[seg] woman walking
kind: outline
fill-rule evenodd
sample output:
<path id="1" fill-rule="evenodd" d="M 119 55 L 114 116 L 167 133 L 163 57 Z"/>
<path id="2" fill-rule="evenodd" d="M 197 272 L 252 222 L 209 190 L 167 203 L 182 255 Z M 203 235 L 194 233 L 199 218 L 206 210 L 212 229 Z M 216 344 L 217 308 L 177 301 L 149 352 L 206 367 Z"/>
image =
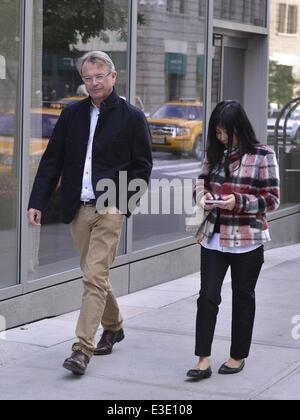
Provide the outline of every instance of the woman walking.
<path id="1" fill-rule="evenodd" d="M 221 303 L 221 289 L 227 270 L 231 267 L 233 299 L 232 318 L 232 338 L 230 359 L 220 367 L 219 374 L 234 374 L 240 372 L 245 367 L 245 359 L 249 356 L 255 316 L 255 288 L 264 260 L 264 243 L 270 241 L 270 237 L 266 213 L 278 209 L 280 196 L 278 167 L 274 152 L 269 148 L 259 143 L 249 120 L 242 106 L 237 101 L 224 101 L 217 105 L 211 117 L 209 126 L 207 155 L 200 179 L 204 180 L 204 193 L 200 204 L 209 214 L 201 230 L 199 240 L 201 244 L 201 288 L 198 306 L 196 333 L 196 355 L 200 357 L 198 365 L 187 373 L 188 378 L 203 379 L 211 377 L 211 351 L 219 307 Z"/>

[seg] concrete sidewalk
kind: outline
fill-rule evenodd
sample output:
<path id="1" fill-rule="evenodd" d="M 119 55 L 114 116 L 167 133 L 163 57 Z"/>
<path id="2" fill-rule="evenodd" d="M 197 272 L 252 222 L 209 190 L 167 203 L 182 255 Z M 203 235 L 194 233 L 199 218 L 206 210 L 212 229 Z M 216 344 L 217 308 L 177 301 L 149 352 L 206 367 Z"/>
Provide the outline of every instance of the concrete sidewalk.
<path id="1" fill-rule="evenodd" d="M 300 327 L 292 323 L 296 315 L 300 316 L 300 244 L 266 252 L 266 260 L 257 290 L 257 314 L 251 355 L 243 372 L 238 375 L 226 377 L 217 374 L 218 368 L 229 357 L 231 324 L 231 287 L 228 275 L 223 290 L 223 298 L 214 342 L 212 368 L 214 373 L 211 379 L 200 382 L 186 381 L 186 372 L 196 364 L 197 359 L 194 355 L 194 338 L 196 307 L 200 278 L 199 273 L 120 298 L 119 302 L 125 318 L 126 340 L 115 346 L 113 355 L 93 358 L 85 377 L 80 378 L 73 376 L 62 368 L 63 361 L 70 354 L 78 312 L 35 323 L 23 328 L 11 330 L 0 336 L 0 399 L 46 400 L 50 399 L 147 400 L 268 399 L 300 399 L 300 336 Z"/>

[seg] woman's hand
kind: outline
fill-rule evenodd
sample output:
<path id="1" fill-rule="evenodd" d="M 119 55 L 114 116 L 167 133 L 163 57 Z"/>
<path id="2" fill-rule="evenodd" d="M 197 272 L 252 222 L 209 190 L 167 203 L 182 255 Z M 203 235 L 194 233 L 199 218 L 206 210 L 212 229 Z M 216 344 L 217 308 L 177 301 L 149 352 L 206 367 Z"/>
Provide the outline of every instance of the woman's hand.
<path id="1" fill-rule="evenodd" d="M 206 205 L 205 202 L 207 200 L 212 200 L 213 198 L 212 194 L 210 193 L 208 193 L 204 195 L 200 201 L 200 204 L 203 209 L 207 211 L 210 211 L 214 209 L 215 207 L 215 205 Z"/>
<path id="2" fill-rule="evenodd" d="M 232 195 L 222 196 L 222 201 L 219 203 L 214 206 L 224 210 L 233 211 L 236 206 L 236 199 L 234 194 L 230 194 Z"/>

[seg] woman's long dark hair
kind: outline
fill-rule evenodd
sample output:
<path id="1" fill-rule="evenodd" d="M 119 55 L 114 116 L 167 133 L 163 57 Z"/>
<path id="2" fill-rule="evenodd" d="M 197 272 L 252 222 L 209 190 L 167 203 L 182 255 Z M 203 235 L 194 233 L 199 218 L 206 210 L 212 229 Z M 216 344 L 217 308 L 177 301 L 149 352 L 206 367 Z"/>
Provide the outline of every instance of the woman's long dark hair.
<path id="1" fill-rule="evenodd" d="M 238 149 L 241 159 L 244 154 L 255 153 L 256 147 L 259 142 L 245 111 L 239 102 L 231 100 L 222 102 L 217 105 L 212 114 L 209 122 L 207 155 L 208 161 L 211 167 L 211 171 L 215 168 L 220 165 L 224 155 L 225 147 L 217 138 L 216 131 L 217 127 L 226 130 L 228 137 L 228 152 L 225 163 L 225 167 L 226 175 L 229 175 L 230 156 L 233 148 L 233 140 L 234 132 L 236 132 L 238 143 Z"/>

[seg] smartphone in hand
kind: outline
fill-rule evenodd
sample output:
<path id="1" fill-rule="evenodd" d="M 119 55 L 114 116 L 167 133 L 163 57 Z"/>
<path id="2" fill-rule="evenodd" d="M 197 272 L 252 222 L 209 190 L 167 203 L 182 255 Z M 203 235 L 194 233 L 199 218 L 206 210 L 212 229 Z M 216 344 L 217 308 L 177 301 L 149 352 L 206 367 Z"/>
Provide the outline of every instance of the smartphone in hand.
<path id="1" fill-rule="evenodd" d="M 209 200 L 205 200 L 205 205 L 213 205 L 218 204 L 222 202 L 223 202 L 225 201 L 220 199 L 218 200 L 213 199 Z"/>

